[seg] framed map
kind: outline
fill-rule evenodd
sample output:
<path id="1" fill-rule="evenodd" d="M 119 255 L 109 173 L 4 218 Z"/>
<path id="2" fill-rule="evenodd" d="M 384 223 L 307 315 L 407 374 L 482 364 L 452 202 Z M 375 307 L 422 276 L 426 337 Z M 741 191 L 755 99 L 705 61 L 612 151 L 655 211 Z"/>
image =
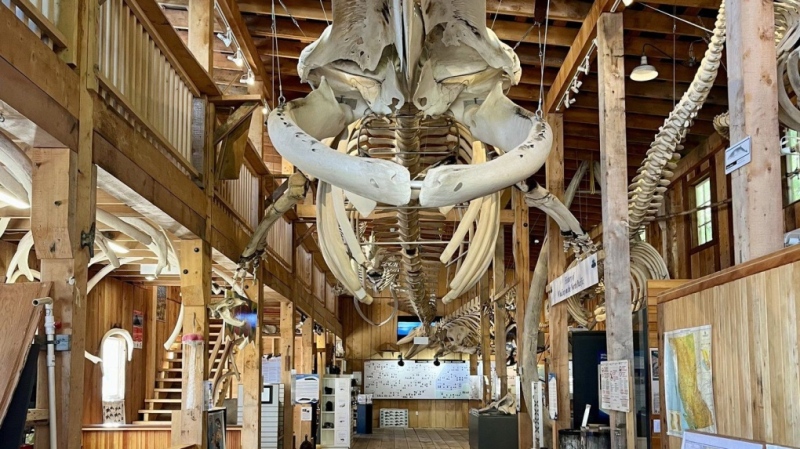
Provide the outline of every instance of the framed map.
<path id="1" fill-rule="evenodd" d="M 712 365 L 712 340 L 711 325 L 666 332 L 664 336 L 664 356 L 662 360 L 664 367 L 664 390 L 665 394 L 667 430 L 668 435 L 681 437 L 684 430 L 695 430 L 714 434 L 717 433 L 714 404 Z"/>

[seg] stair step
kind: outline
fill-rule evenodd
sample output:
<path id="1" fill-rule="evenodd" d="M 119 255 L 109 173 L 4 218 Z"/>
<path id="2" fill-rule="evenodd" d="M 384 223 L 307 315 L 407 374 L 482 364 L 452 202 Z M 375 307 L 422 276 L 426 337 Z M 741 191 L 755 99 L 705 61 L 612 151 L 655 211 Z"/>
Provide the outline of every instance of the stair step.
<path id="1" fill-rule="evenodd" d="M 183 382 L 183 379 L 181 378 L 172 378 L 167 377 L 163 378 L 158 378 L 157 377 L 156 382 Z"/>
<path id="2" fill-rule="evenodd" d="M 155 387 L 154 392 L 159 393 L 181 393 L 181 388 L 156 388 Z"/>
<path id="3" fill-rule="evenodd" d="M 147 409 L 140 409 L 138 414 L 146 415 L 150 414 L 150 415 L 154 414 L 157 415 L 170 414 L 175 410 L 169 409 L 157 409 L 153 410 Z"/>
<path id="4" fill-rule="evenodd" d="M 160 398 L 158 399 L 146 399 L 145 402 L 148 403 L 163 403 L 161 404 L 172 403 L 179 404 L 181 403 L 181 399 L 174 399 Z"/>
<path id="5" fill-rule="evenodd" d="M 145 426 L 154 425 L 164 425 L 169 426 L 171 425 L 171 421 L 133 421 L 132 424 L 137 425 L 147 425 Z"/>

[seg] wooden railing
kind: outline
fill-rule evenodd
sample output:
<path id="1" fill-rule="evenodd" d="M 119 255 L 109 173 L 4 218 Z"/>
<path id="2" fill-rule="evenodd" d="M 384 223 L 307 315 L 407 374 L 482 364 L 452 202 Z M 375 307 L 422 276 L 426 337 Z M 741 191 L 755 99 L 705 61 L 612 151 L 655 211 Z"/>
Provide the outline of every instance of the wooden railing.
<path id="1" fill-rule="evenodd" d="M 283 218 L 279 218 L 267 233 L 267 250 L 273 257 L 273 259 L 279 262 L 286 268 L 291 271 L 293 261 L 292 252 L 293 246 L 292 227 L 292 223 Z"/>
<path id="2" fill-rule="evenodd" d="M 34 33 L 41 38 L 46 45 L 57 53 L 73 45 L 64 31 L 70 32 L 75 30 L 61 30 L 56 24 L 63 23 L 75 23 L 65 16 L 72 15 L 77 18 L 76 11 L 65 10 L 61 11 L 59 0 L 0 0 L 0 4 L 9 9 Z M 66 20 L 61 20 L 62 16 Z"/>
<path id="3" fill-rule="evenodd" d="M 250 171 L 246 164 L 242 164 L 238 179 L 218 182 L 217 193 L 229 210 L 235 213 L 236 218 L 249 228 L 252 232 L 257 226 L 259 221 L 258 201 L 259 189 L 259 178 Z"/>
<path id="4" fill-rule="evenodd" d="M 197 175 L 198 171 L 192 164 L 191 130 L 193 101 L 197 91 L 160 43 L 157 35 L 150 24 L 134 3 L 126 0 L 106 0 L 99 8 L 98 65 L 98 75 L 101 97 L 152 142 L 180 168 L 186 173 Z"/>

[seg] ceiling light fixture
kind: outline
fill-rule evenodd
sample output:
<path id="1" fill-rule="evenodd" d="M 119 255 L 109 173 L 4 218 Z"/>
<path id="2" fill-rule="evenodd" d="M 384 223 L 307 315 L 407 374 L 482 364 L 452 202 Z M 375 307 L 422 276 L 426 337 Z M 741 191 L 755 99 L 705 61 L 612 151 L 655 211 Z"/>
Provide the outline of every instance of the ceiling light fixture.
<path id="1" fill-rule="evenodd" d="M 243 55 L 241 49 L 237 49 L 234 55 L 230 55 L 226 58 L 231 61 L 238 67 L 243 67 L 244 63 L 244 60 Z"/>
<path id="2" fill-rule="evenodd" d="M 658 76 L 658 72 L 656 68 L 648 63 L 648 59 L 646 55 L 642 55 L 640 65 L 633 69 L 630 75 L 631 80 L 639 82 L 643 82 L 650 81 L 654 79 Z"/>
<path id="3" fill-rule="evenodd" d="M 240 78 L 240 82 L 244 84 L 251 85 L 255 84 L 255 77 L 253 71 L 250 69 L 248 69 L 247 73 Z"/>
<path id="4" fill-rule="evenodd" d="M 230 47 L 232 42 L 233 42 L 233 34 L 231 29 L 227 28 L 225 33 L 216 33 L 216 37 L 220 39 L 226 47 Z"/>

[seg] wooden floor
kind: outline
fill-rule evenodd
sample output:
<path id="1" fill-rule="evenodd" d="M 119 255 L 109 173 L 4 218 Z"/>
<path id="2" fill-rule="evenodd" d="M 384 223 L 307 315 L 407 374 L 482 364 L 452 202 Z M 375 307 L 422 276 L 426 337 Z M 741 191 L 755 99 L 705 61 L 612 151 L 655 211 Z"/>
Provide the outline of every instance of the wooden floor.
<path id="1" fill-rule="evenodd" d="M 469 448 L 467 429 L 375 429 L 372 435 L 356 435 L 352 449 L 423 449 L 432 448 L 465 449 Z"/>

